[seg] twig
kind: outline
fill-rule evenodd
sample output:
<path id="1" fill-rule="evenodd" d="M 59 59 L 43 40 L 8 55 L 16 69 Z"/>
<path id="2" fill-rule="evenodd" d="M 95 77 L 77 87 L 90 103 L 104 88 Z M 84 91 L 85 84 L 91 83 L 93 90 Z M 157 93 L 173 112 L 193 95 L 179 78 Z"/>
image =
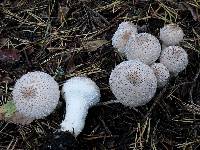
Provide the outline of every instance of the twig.
<path id="1" fill-rule="evenodd" d="M 189 93 L 190 97 L 190 100 L 192 104 L 194 103 L 193 100 L 193 93 L 192 95 L 194 87 L 196 86 L 196 82 L 199 76 L 200 72 L 200 66 L 198 70 L 198 71 L 195 76 L 192 82 L 193 84 L 192 83 L 191 88 Z"/>

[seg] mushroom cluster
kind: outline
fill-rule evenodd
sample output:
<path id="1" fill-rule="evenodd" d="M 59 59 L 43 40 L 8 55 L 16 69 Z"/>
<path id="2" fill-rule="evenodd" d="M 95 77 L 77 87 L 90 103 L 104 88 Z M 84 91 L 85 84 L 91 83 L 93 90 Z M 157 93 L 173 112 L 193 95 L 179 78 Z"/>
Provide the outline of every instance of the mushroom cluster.
<path id="1" fill-rule="evenodd" d="M 154 36 L 148 33 L 139 33 L 134 32 L 134 36 L 127 36 L 128 40 L 126 38 L 126 44 L 121 45 L 120 50 L 117 46 L 112 45 L 120 51 L 123 49 L 126 57 L 128 60 L 117 65 L 111 73 L 109 81 L 111 90 L 117 99 L 117 101 L 127 106 L 135 107 L 140 106 L 147 103 L 154 96 L 157 87 L 159 88 L 163 87 L 168 83 L 170 76 L 177 76 L 179 72 L 183 71 L 186 67 L 188 63 L 188 56 L 185 50 L 177 45 L 183 40 L 184 34 L 182 29 L 178 25 L 174 24 L 168 24 L 163 27 L 160 31 L 160 40 L 163 42 L 160 44 L 159 40 Z M 120 30 L 121 35 L 125 34 L 125 31 Z M 119 27 L 116 32 L 117 33 L 119 29 Z M 122 38 L 119 35 L 118 38 Z M 160 47 L 162 43 L 162 48 Z"/>
<path id="2" fill-rule="evenodd" d="M 137 33 L 137 26 L 130 22 L 122 22 L 119 26 L 112 39 L 113 46 L 118 49 L 119 52 L 125 54 L 128 60 L 120 63 L 112 70 L 109 81 L 110 88 L 113 93 L 119 102 L 126 106 L 135 107 L 143 105 L 149 102 L 155 94 L 158 87 L 160 88 L 166 85 L 171 75 L 175 76 L 186 68 L 188 61 L 188 56 L 185 50 L 179 46 L 177 46 L 183 39 L 184 34 L 181 28 L 177 25 L 171 24 L 164 26 L 160 31 L 160 39 L 166 47 L 161 50 L 161 45 L 158 39 L 154 36 L 148 33 Z M 53 112 L 57 105 L 59 100 L 60 94 L 58 83 L 51 76 L 46 73 L 38 71 L 30 72 L 22 76 L 16 83 L 12 93 L 17 112 L 28 118 L 38 119 L 43 118 Z M 76 137 L 83 130 L 88 109 L 96 104 L 100 101 L 100 89 L 92 80 L 86 77 L 73 77 L 65 82 L 62 89 L 62 94 L 66 104 L 66 111 L 65 118 L 61 124 L 61 131 L 68 131 Z"/>

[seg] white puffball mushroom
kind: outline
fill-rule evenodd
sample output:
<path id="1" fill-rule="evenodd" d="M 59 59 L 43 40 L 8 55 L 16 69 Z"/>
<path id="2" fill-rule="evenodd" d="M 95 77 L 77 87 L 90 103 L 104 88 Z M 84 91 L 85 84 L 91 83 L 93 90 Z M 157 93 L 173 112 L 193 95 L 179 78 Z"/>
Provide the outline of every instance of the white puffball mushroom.
<path id="1" fill-rule="evenodd" d="M 128 60 L 130 61 L 125 61 L 116 66 L 113 71 L 112 71 L 109 79 L 109 83 L 111 90 L 117 99 L 116 103 L 117 102 L 119 102 L 126 106 L 133 107 L 135 107 L 143 105 L 149 102 L 155 94 L 157 86 L 157 80 L 155 75 L 152 69 L 147 65 L 138 60 Z"/>
<path id="2" fill-rule="evenodd" d="M 168 46 L 172 45 L 176 45 L 183 40 L 184 34 L 182 29 L 176 24 L 169 24 L 167 25 L 166 25 L 162 28 L 160 30 L 160 39 L 164 44 Z"/>
<path id="3" fill-rule="evenodd" d="M 188 55 L 184 49 L 178 46 L 170 46 L 168 47 L 163 50 L 162 50 L 160 58 L 160 63 L 161 63 L 168 68 L 169 72 L 173 74 L 172 75 L 176 76 L 180 72 L 185 69 L 188 63 Z"/>
<path id="4" fill-rule="evenodd" d="M 123 22 L 119 24 L 119 26 L 114 34 L 112 38 L 112 43 L 113 47 L 117 48 L 119 52 L 122 52 L 120 53 L 124 54 L 125 46 L 128 40 L 131 36 L 135 36 L 137 33 L 137 26 L 130 22 Z"/>
<path id="5" fill-rule="evenodd" d="M 21 77 L 22 78 L 18 79 L 16 83 L 12 92 L 13 100 L 15 102 L 16 110 L 20 113 L 28 118 L 39 119 L 45 117 L 54 111 L 58 103 L 60 95 L 59 86 L 57 82 L 55 81 L 53 77 L 46 73 L 38 71 L 34 71 L 36 72 L 29 72 Z"/>
<path id="6" fill-rule="evenodd" d="M 148 33 L 142 33 L 138 34 L 134 37 L 130 37 L 130 38 L 127 43 L 125 50 L 127 59 L 130 60 L 139 59 L 144 63 L 148 65 L 150 65 L 156 61 L 159 57 L 161 52 L 161 46 L 158 39 L 154 36 Z"/>
<path id="7" fill-rule="evenodd" d="M 157 84 L 159 88 L 164 87 L 167 83 L 169 79 L 170 75 L 169 70 L 161 63 L 155 63 L 151 65 L 152 70 L 153 68 L 154 73 L 156 76 L 157 80 Z"/>
<path id="8" fill-rule="evenodd" d="M 62 93 L 66 103 L 66 110 L 65 119 L 62 121 L 61 126 L 61 131 L 68 131 L 76 136 L 81 132 L 84 127 L 85 123 L 85 121 L 88 111 L 88 109 L 96 104 L 100 101 L 100 90 L 98 86 L 90 78 L 84 77 L 73 77 L 65 82 L 62 89 Z"/>

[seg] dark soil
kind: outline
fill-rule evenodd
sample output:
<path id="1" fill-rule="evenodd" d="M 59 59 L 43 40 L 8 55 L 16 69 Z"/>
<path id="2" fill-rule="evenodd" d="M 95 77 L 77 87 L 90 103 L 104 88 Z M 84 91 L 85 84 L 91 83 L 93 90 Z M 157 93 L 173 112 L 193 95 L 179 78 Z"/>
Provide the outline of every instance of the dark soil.
<path id="1" fill-rule="evenodd" d="M 55 77 L 61 87 L 64 81 L 74 76 L 82 75 L 86 75 L 96 82 L 100 88 L 102 96 L 100 104 L 90 109 L 86 120 L 85 127 L 83 131 L 76 139 L 68 133 L 63 133 L 58 131 L 59 127 L 64 115 L 64 100 L 60 97 L 61 105 L 54 113 L 44 119 L 36 120 L 29 125 L 23 126 L 6 122 L 2 120 L 0 123 L 0 149 L 51 149 L 56 150 L 63 149 L 81 149 L 85 150 L 90 149 L 96 150 L 113 149 L 111 150 L 141 149 L 148 150 L 153 149 L 164 150 L 181 149 L 185 150 L 200 149 L 200 59 L 199 55 L 200 49 L 200 18 L 199 13 L 200 3 L 195 0 L 188 1 L 174 0 L 158 1 L 160 0 L 132 0 L 128 1 L 116 0 L 54 0 L 23 0 L 25 1 L 0 0 L 0 96 L 2 104 L 12 99 L 11 94 L 15 81 L 27 72 L 38 70 L 43 71 Z M 120 104 L 108 104 L 107 102 L 115 99 L 109 88 L 108 81 L 110 73 L 114 66 L 124 60 L 111 45 L 111 39 L 119 23 L 125 20 L 131 21 L 139 25 L 140 32 L 149 32 L 159 38 L 159 29 L 166 23 L 176 23 L 182 27 L 185 34 L 185 38 L 181 45 L 187 52 L 189 56 L 189 64 L 186 69 L 177 76 L 171 79 L 169 83 L 165 88 L 158 90 L 157 94 L 147 105 L 133 109 L 124 106 Z M 91 41 L 95 41 L 93 47 L 91 45 Z"/>

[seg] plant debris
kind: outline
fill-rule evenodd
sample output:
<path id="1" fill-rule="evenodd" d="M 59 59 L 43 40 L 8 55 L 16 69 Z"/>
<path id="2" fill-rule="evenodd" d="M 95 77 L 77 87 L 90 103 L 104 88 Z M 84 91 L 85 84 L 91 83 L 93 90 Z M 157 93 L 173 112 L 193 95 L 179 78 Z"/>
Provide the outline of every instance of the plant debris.
<path id="1" fill-rule="evenodd" d="M 19 61 L 20 57 L 21 57 L 20 54 L 18 54 L 17 50 L 12 48 L 8 49 L 0 49 L 0 61 L 7 62 Z"/>
<path id="2" fill-rule="evenodd" d="M 200 51 L 200 30 L 199 13 L 200 5 L 198 1 L 194 0 L 183 1 L 177 0 L 153 0 L 149 1 L 143 0 L 71 0 L 64 1 L 46 0 L 23 1 L 19 0 L 14 1 L 8 0 L 0 1 L 0 96 L 2 105 L 0 110 L 1 125 L 0 144 L 0 149 L 51 149 L 93 149 L 148 149 L 200 149 L 200 130 L 199 126 L 200 116 L 200 79 L 199 75 Z M 185 36 L 184 40 L 179 44 L 188 52 L 189 63 L 186 69 L 177 76 L 171 79 L 166 87 L 158 91 L 156 95 L 147 105 L 133 109 L 112 102 L 115 98 L 110 89 L 108 83 L 109 76 L 114 67 L 125 59 L 117 51 L 111 44 L 111 39 L 118 26 L 123 21 L 129 21 L 141 27 L 139 30 L 141 32 L 145 31 L 159 38 L 159 31 L 165 24 L 176 23 L 183 29 Z M 64 82 L 71 77 L 81 75 L 86 75 L 96 82 L 101 91 L 101 103 L 97 106 L 89 110 L 84 129 L 82 133 L 75 139 L 66 133 L 58 132 L 59 126 L 63 119 L 65 107 L 63 98 L 60 99 L 62 105 L 55 110 L 52 114 L 43 119 L 32 121 L 31 118 L 26 119 L 17 112 L 14 113 L 14 108 L 9 101 L 15 81 L 21 77 L 25 73 L 36 70 L 45 72 L 55 77 L 61 87 Z M 5 112 L 2 108 L 4 105 L 11 110 Z M 5 115 L 14 117 L 9 119 L 5 120 Z M 26 124 L 25 126 L 19 125 L 22 123 Z M 18 120 L 20 124 L 16 123 Z"/>

